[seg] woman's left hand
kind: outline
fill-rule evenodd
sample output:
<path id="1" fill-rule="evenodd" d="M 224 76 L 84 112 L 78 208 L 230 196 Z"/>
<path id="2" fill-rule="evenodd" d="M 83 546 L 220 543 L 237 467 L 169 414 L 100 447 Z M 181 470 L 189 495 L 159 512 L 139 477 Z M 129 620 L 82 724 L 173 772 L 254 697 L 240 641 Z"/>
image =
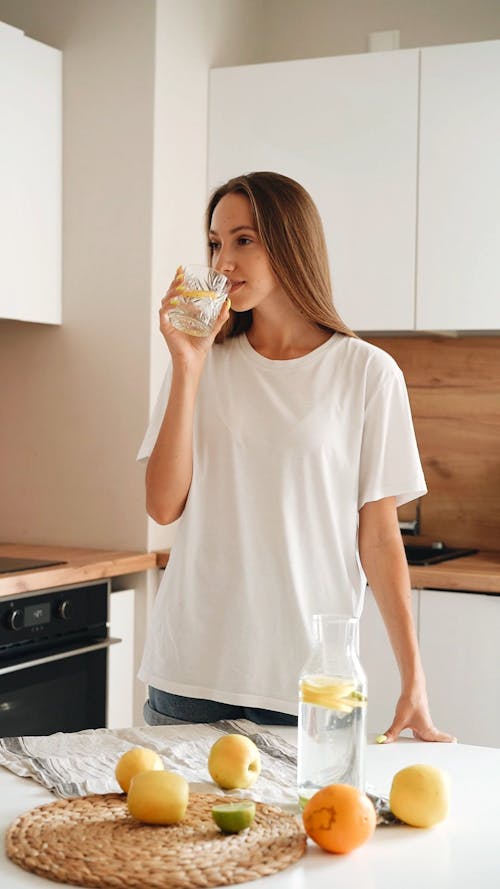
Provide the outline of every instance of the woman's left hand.
<path id="1" fill-rule="evenodd" d="M 453 736 L 437 729 L 432 722 L 425 693 L 414 695 L 403 693 L 399 699 L 396 708 L 394 719 L 389 729 L 385 730 L 385 743 L 395 741 L 404 729 L 411 729 L 415 738 L 422 741 L 454 743 L 458 740 Z"/>

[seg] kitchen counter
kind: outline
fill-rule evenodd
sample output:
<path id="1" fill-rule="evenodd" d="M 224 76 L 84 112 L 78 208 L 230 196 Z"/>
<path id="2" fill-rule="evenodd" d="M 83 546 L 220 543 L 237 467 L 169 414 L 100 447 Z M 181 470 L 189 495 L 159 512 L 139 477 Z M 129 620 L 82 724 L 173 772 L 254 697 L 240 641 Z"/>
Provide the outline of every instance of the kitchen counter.
<path id="1" fill-rule="evenodd" d="M 420 889 L 425 886 L 435 889 L 467 889 L 474 885 L 486 889 L 497 889 L 500 884 L 500 864 L 497 851 L 500 829 L 500 750 L 459 745 L 424 744 L 406 738 L 390 745 L 369 744 L 367 754 L 367 781 L 380 792 L 387 794 L 394 773 L 406 765 L 418 762 L 427 762 L 447 770 L 450 775 L 452 791 L 451 810 L 447 820 L 429 831 L 404 826 L 380 827 L 369 842 L 349 855 L 337 856 L 326 853 L 309 841 L 306 855 L 297 863 L 278 874 L 243 884 L 256 889 L 350 889 Z M 3 834 L 16 816 L 56 798 L 31 779 L 21 778 L 0 767 L 0 794 L 1 798 L 0 829 Z M 8 860 L 2 844 L 0 852 L 0 883 L 10 889 L 42 889 L 56 884 L 24 871 Z M 292 728 L 274 729 L 291 743 L 295 743 L 296 730 Z M 180 726 L 173 726 L 162 729 L 179 735 Z M 197 785 L 196 790 L 213 790 L 213 785 Z M 182 726 L 187 740 L 192 726 Z"/>
<path id="2" fill-rule="evenodd" d="M 55 587 L 83 583 L 90 581 L 143 571 L 156 567 L 156 553 L 89 549 L 84 548 L 4 543 L 0 545 L 0 556 L 48 560 L 60 560 L 67 563 L 53 566 L 0 575 L 0 597 L 10 597 L 20 594 Z"/>
<path id="3" fill-rule="evenodd" d="M 169 551 L 150 552 L 105 550 L 71 547 L 2 543 L 0 547 L 0 556 L 62 561 L 66 564 L 0 575 L 0 598 L 62 586 L 76 584 L 164 567 L 168 564 Z M 411 585 L 415 589 L 438 589 L 500 594 L 500 552 L 482 551 L 475 554 L 429 566 L 410 566 Z"/>
<path id="4" fill-rule="evenodd" d="M 480 551 L 476 554 L 462 557 L 430 566 L 410 566 L 410 574 L 412 587 L 416 589 L 424 588 L 431 589 L 456 590 L 500 594 L 500 552 L 486 551 Z M 168 551 L 162 551 L 157 554 L 158 558 L 157 566 L 164 569 L 168 561 Z"/>
<path id="5" fill-rule="evenodd" d="M 479 551 L 478 553 L 427 566 L 410 566 L 410 574 L 412 587 L 416 589 L 431 589 L 454 590 L 500 594 L 500 552 L 486 551 Z"/>
<path id="6" fill-rule="evenodd" d="M 148 570 L 156 567 L 165 569 L 169 556 L 169 551 L 150 552 L 102 550 L 84 548 L 5 543 L 0 545 L 0 555 L 14 557 L 64 561 L 66 564 L 44 568 L 0 575 L 0 598 L 58 586 L 82 583 L 93 580 Z M 481 551 L 476 554 L 440 563 L 432 566 L 410 566 L 410 575 L 413 588 L 474 591 L 486 593 L 500 594 L 500 552 Z"/>

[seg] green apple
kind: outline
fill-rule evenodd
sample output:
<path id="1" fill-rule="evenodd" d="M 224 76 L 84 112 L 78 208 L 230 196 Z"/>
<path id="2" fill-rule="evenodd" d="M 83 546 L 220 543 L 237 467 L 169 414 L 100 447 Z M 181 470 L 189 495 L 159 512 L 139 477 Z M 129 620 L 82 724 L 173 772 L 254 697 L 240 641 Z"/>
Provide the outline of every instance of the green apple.
<path id="1" fill-rule="evenodd" d="M 224 789 L 246 789 L 252 786 L 259 776 L 261 769 L 261 761 L 259 752 L 253 741 L 248 737 L 238 734 L 226 734 L 216 741 L 211 748 L 208 759 L 208 770 L 214 782 Z"/>

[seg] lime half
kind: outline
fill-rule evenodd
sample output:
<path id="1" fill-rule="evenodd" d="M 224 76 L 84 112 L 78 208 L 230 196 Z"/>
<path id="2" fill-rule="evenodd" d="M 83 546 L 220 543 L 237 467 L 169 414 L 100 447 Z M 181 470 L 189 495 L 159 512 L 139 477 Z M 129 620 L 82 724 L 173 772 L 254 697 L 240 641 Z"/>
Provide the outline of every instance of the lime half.
<path id="1" fill-rule="evenodd" d="M 249 827 L 255 819 L 256 807 L 254 802 L 249 800 L 244 800 L 231 803 L 227 803 L 215 805 L 211 810 L 212 818 L 220 829 L 226 833 L 237 833 Z"/>

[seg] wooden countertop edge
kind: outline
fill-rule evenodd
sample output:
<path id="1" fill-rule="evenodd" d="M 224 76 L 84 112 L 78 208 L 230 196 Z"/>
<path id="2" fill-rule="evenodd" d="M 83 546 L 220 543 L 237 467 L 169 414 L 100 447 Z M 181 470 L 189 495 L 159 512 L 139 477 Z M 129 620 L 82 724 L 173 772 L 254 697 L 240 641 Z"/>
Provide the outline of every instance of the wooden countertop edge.
<path id="1" fill-rule="evenodd" d="M 443 589 L 500 594 L 500 552 L 481 551 L 476 554 L 440 563 L 433 566 L 410 566 L 410 575 L 413 588 Z M 169 550 L 157 552 L 157 568 L 165 568 L 168 562 Z"/>
<path id="2" fill-rule="evenodd" d="M 438 589 L 452 591 L 474 592 L 500 595 L 500 566 L 497 573 L 487 574 L 464 570 L 453 572 L 447 571 L 439 572 L 430 566 L 410 568 L 410 573 L 412 588 L 417 589 Z"/>
<path id="3" fill-rule="evenodd" d="M 105 551 L 76 548 L 1 544 L 0 555 L 33 558 L 61 560 L 67 563 L 34 570 L 0 575 L 0 598 L 10 597 L 13 595 L 107 578 L 140 572 L 156 568 L 158 555 L 154 552 Z"/>

